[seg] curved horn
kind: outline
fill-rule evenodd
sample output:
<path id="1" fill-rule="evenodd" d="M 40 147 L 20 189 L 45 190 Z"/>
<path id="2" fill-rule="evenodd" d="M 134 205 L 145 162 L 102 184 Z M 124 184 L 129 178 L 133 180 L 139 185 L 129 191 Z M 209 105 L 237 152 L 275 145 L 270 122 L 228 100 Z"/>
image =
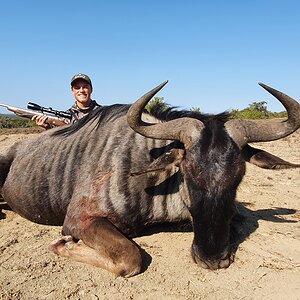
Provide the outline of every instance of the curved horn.
<path id="1" fill-rule="evenodd" d="M 285 137 L 297 130 L 300 126 L 300 105 L 298 102 L 287 95 L 268 86 L 262 83 L 258 84 L 265 89 L 280 101 L 286 109 L 288 115 L 288 119 L 282 122 L 276 121 L 261 121 L 239 120 L 231 120 L 226 123 L 225 126 L 229 134 L 239 147 L 242 148 L 248 143 L 253 142 L 263 142 L 275 140 Z"/>
<path id="2" fill-rule="evenodd" d="M 166 81 L 161 84 L 155 88 L 150 91 L 140 98 L 132 105 L 127 113 L 127 121 L 130 127 L 135 131 L 146 137 L 159 139 L 170 140 L 179 140 L 184 144 L 186 148 L 190 148 L 194 140 L 198 137 L 202 130 L 204 126 L 202 122 L 198 120 L 190 118 L 181 118 L 169 121 L 164 123 L 160 123 L 152 124 L 144 122 L 141 117 L 143 110 L 146 105 L 156 93 L 166 85 L 168 81 Z"/>

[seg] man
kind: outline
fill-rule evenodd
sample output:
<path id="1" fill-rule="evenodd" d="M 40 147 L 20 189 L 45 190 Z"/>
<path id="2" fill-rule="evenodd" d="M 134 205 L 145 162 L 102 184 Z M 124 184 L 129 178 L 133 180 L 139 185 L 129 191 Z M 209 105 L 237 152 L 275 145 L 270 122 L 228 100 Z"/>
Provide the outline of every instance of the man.
<path id="1" fill-rule="evenodd" d="M 71 120 L 67 119 L 64 120 L 66 124 L 74 123 L 86 115 L 91 111 L 96 108 L 100 106 L 96 101 L 91 99 L 92 91 L 93 91 L 92 82 L 90 78 L 84 74 L 80 73 L 73 76 L 71 80 L 71 90 L 75 99 L 75 102 L 71 108 L 66 111 L 71 114 L 72 117 Z M 51 127 L 49 123 L 47 123 L 47 116 L 38 116 L 36 115 L 32 117 L 32 120 L 36 122 L 36 124 L 46 129 L 50 129 Z"/>

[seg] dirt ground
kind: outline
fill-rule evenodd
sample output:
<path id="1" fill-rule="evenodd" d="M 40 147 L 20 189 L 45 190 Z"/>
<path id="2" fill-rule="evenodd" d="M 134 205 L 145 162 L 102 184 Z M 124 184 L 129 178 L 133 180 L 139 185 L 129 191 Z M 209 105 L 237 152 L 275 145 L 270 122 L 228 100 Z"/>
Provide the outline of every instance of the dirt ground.
<path id="1" fill-rule="evenodd" d="M 151 299 L 300 299 L 300 169 L 282 170 L 266 170 L 247 164 L 247 173 L 239 188 L 237 197 L 240 213 L 245 217 L 241 226 L 242 239 L 237 250 L 234 263 L 227 269 L 212 271 L 202 269 L 193 262 L 189 252 L 193 236 L 191 232 L 172 232 L 163 229 L 159 232 L 134 239 L 149 255 L 146 270 L 141 274 L 129 279 L 117 278 L 104 270 L 74 262 L 56 256 L 48 250 L 48 243 L 60 236 L 61 228 L 34 224 L 22 218 L 10 210 L 4 203 L 0 204 L 2 211 L 0 215 L 0 299 Z M 292 162 L 300 163 L 300 129 L 292 135 L 279 141 L 264 143 L 259 143 L 255 145 Z M 1 130 L 0 135 L 0 152 L 16 141 L 32 137 L 30 130 L 25 133 L 12 130 L 8 132 Z"/>

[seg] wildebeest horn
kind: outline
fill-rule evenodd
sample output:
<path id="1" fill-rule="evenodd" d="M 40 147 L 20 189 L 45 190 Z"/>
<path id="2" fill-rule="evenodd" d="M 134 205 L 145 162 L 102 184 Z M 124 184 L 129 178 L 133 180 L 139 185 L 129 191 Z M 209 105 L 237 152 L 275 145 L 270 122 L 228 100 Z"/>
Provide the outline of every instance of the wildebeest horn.
<path id="1" fill-rule="evenodd" d="M 279 121 L 261 121 L 239 120 L 231 120 L 226 123 L 225 126 L 228 132 L 231 137 L 240 148 L 251 142 L 263 142 L 275 140 L 285 137 L 297 130 L 300 126 L 300 105 L 298 102 L 287 95 L 268 86 L 262 83 L 258 84 L 265 89 L 280 101 L 287 110 L 288 118 L 287 120 L 281 122 Z"/>
<path id="2" fill-rule="evenodd" d="M 160 139 L 178 140 L 182 142 L 186 148 L 190 148 L 194 141 L 200 134 L 204 126 L 202 122 L 198 120 L 190 118 L 182 118 L 169 121 L 165 123 L 147 123 L 142 120 L 141 117 L 143 110 L 146 105 L 156 93 L 166 85 L 168 81 L 166 81 L 161 84 L 147 93 L 136 101 L 130 108 L 127 114 L 127 120 L 130 127 L 135 131 L 146 137 Z"/>

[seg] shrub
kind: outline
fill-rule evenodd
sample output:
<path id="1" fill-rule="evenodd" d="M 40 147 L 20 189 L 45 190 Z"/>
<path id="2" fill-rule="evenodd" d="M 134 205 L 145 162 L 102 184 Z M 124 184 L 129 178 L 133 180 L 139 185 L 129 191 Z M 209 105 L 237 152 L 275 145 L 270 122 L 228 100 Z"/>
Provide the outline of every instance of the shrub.
<path id="1" fill-rule="evenodd" d="M 32 127 L 36 126 L 35 123 L 30 120 L 12 116 L 0 116 L 0 127 L 1 129 L 6 128 L 25 128 Z"/>

